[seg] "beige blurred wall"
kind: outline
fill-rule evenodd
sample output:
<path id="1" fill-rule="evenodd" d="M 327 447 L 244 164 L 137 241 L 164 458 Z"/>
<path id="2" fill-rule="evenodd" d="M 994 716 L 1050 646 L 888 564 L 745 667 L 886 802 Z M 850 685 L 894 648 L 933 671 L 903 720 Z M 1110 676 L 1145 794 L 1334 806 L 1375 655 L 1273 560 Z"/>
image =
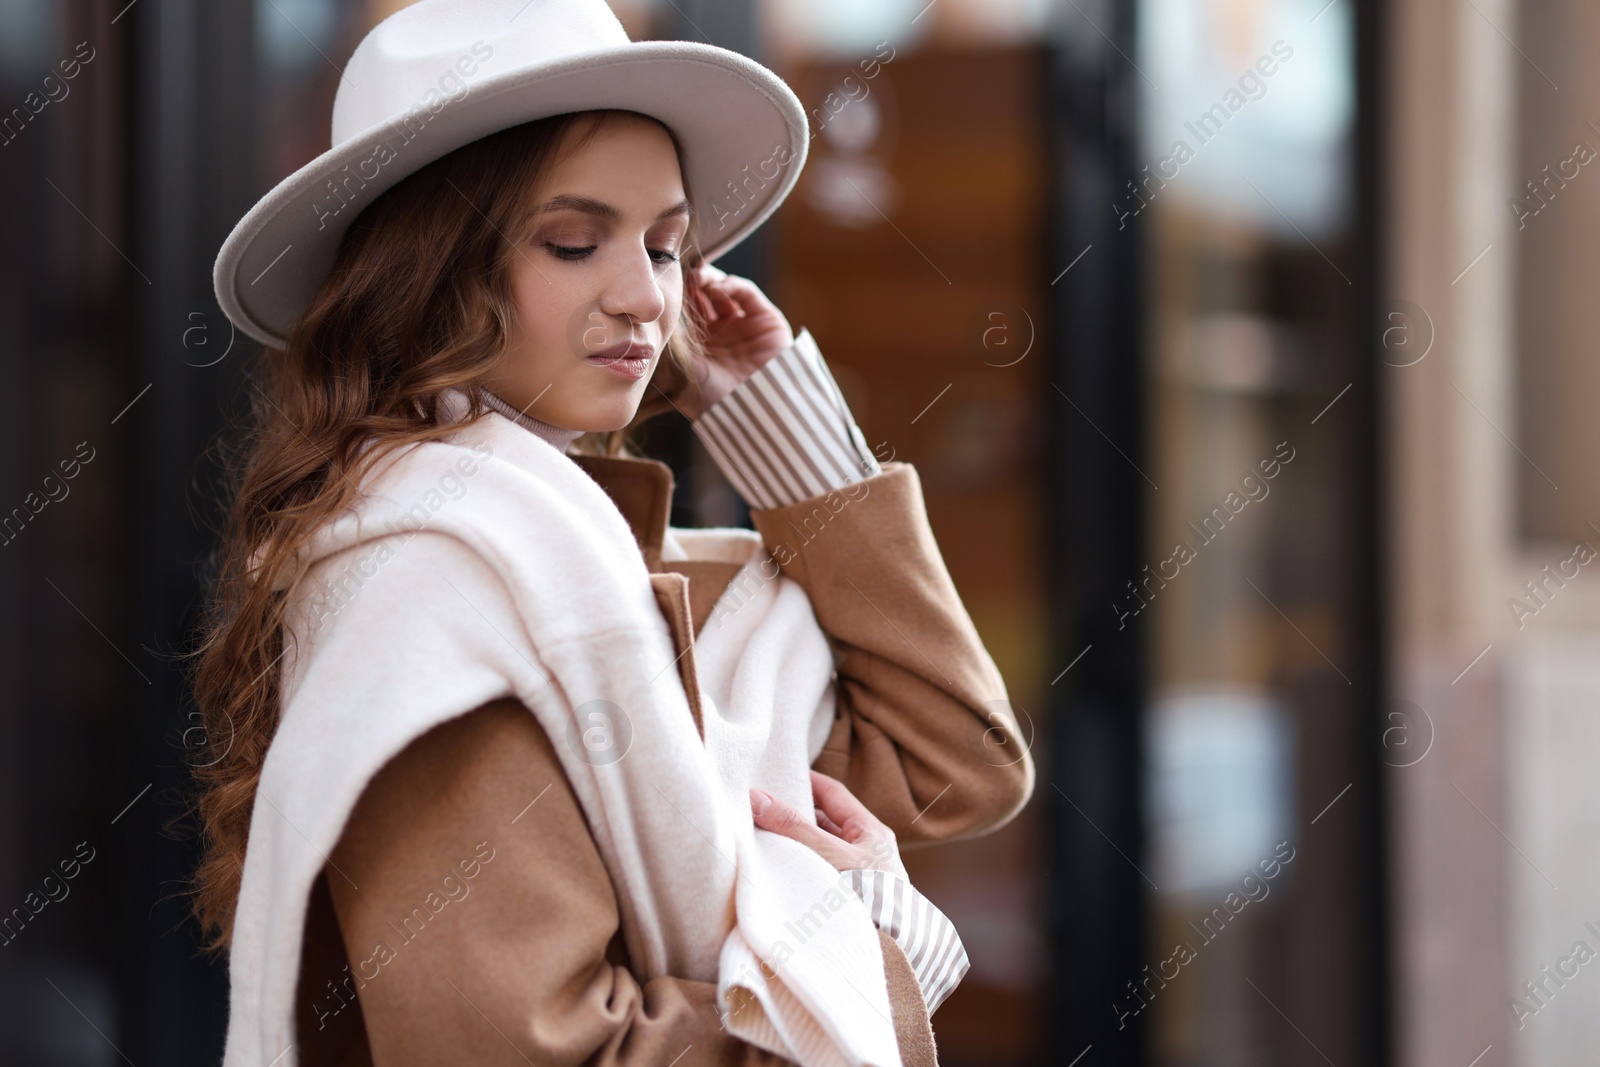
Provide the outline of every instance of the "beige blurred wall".
<path id="1" fill-rule="evenodd" d="M 1515 234 L 1520 266 L 1517 282 L 1520 444 L 1543 474 L 1524 464 L 1519 481 L 1522 527 L 1529 536 L 1570 541 L 1581 536 L 1600 549 L 1600 537 L 1589 524 L 1600 526 L 1600 422 L 1595 412 L 1600 383 L 1596 330 L 1600 325 L 1600 285 L 1594 248 L 1600 229 L 1600 67 L 1593 58 L 1600 41 L 1600 4 L 1566 1 L 1525 4 L 1515 36 L 1532 62 L 1520 62 L 1519 152 L 1507 220 L 1518 219 Z"/>
<path id="2" fill-rule="evenodd" d="M 1558 0 L 1533 21 L 1510 0 L 1397 0 L 1387 6 L 1387 299 L 1420 307 L 1412 326 L 1432 325 L 1433 348 L 1415 365 L 1385 368 L 1391 612 L 1394 666 L 1390 695 L 1419 704 L 1432 722 L 1432 747 L 1421 761 L 1389 771 L 1395 812 L 1393 848 L 1397 1062 L 1407 1067 L 1488 1064 L 1587 1064 L 1600 1043 L 1600 961 L 1558 985 L 1540 973 L 1570 954 L 1580 938 L 1599 953 L 1600 905 L 1600 797 L 1592 762 L 1600 757 L 1600 565 L 1579 566 L 1563 585 L 1540 573 L 1573 555 L 1578 516 L 1594 515 L 1600 423 L 1590 415 L 1600 394 L 1592 344 L 1578 326 L 1593 309 L 1600 264 L 1592 250 L 1596 213 L 1581 189 L 1563 190 L 1535 222 L 1553 222 L 1531 242 L 1507 204 L 1525 190 L 1530 131 L 1563 131 L 1582 115 L 1585 88 L 1597 81 L 1583 47 L 1600 43 L 1600 20 L 1589 0 Z M 1525 982 L 1544 980 L 1547 992 L 1535 1015 L 1510 1008 Z M 1545 580 L 1543 603 L 1528 598 L 1524 582 Z M 1516 597 L 1538 610 L 1519 619 L 1507 604 Z M 1526 537 L 1528 531 L 1571 534 L 1565 542 Z"/>

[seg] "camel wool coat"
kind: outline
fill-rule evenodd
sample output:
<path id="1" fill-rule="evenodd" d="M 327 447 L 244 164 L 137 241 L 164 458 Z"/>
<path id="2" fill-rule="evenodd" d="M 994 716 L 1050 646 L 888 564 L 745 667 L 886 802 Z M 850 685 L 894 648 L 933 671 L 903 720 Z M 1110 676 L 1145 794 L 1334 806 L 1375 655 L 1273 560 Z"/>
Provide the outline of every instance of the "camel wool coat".
<path id="1" fill-rule="evenodd" d="M 298 1062 L 309 1067 L 367 1064 L 389 1067 L 457 1062 L 615 1067 L 784 1064 L 790 1062 L 727 1033 L 716 1006 L 716 983 L 664 975 L 642 984 L 634 976 L 621 936 L 617 896 L 551 740 L 525 706 L 506 696 L 435 727 L 395 756 L 367 785 L 331 855 L 308 904 L 295 1005 Z M 1035 767 L 1006 704 L 1006 688 L 954 588 L 930 530 L 916 470 L 892 461 L 862 483 L 871 490 L 843 507 L 836 492 L 752 513 L 753 524 L 784 575 L 803 587 L 835 658 L 836 718 L 813 768 L 838 779 L 895 832 L 902 850 L 977 836 L 1009 823 L 1033 793 Z M 720 610 L 739 603 L 738 564 L 701 559 L 662 560 L 673 486 L 669 467 L 651 459 L 570 456 L 614 501 L 635 537 L 678 654 L 677 667 L 698 720 L 695 639 Z M 929 1017 L 905 951 L 879 931 L 894 1027 L 906 1067 L 938 1063 Z M 478 903 L 442 909 L 421 933 L 394 924 L 448 872 Z M 462 846 L 535 796 L 524 833 L 468 855 Z M 403 939 L 406 948 L 378 981 L 361 984 L 351 969 L 377 942 Z"/>

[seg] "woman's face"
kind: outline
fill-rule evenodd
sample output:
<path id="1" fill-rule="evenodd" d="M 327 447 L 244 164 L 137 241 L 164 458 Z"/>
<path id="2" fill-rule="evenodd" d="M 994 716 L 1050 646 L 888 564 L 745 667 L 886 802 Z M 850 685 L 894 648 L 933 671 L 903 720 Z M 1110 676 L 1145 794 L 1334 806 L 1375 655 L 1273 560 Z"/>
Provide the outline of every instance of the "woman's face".
<path id="1" fill-rule="evenodd" d="M 513 263 L 513 296 L 518 314 L 505 354 L 484 384 L 503 399 L 537 419 L 571 430 L 608 431 L 624 427 L 634 416 L 681 311 L 684 277 L 679 262 L 690 218 L 674 146 L 664 127 L 644 117 L 622 116 L 610 119 L 586 146 L 564 157 L 551 171 Z M 583 129 L 581 122 L 568 131 L 569 141 Z"/>

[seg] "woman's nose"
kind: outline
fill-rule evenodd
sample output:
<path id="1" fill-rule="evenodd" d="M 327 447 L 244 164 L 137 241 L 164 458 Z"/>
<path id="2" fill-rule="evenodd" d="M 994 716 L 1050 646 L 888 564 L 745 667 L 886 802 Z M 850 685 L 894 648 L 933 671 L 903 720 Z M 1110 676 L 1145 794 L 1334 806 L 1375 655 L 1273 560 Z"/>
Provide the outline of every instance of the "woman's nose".
<path id="1" fill-rule="evenodd" d="M 600 302 L 601 309 L 610 315 L 625 316 L 639 322 L 653 322 L 663 314 L 666 302 L 661 286 L 658 268 L 645 248 L 640 247 L 618 257 Z"/>

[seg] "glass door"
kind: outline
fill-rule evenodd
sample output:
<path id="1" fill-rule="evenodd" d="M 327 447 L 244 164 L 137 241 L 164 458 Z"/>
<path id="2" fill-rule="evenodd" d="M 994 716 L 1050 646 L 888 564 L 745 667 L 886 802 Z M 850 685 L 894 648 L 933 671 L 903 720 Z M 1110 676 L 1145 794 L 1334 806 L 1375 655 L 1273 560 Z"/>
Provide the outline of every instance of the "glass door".
<path id="1" fill-rule="evenodd" d="M 1143 752 L 1149 919 L 1141 968 L 1122 985 L 1117 1020 L 1144 1023 L 1150 1061 L 1164 1065 L 1364 1063 L 1380 1055 L 1371 980 L 1383 931 L 1376 920 L 1377 802 L 1372 529 L 1366 285 L 1358 161 L 1356 4 L 1316 0 L 1137 0 L 1140 164 L 1115 191 L 1113 213 L 1144 245 L 1145 526 L 1142 559 L 1114 608 L 1120 623 L 1143 625 L 1148 657 Z"/>

